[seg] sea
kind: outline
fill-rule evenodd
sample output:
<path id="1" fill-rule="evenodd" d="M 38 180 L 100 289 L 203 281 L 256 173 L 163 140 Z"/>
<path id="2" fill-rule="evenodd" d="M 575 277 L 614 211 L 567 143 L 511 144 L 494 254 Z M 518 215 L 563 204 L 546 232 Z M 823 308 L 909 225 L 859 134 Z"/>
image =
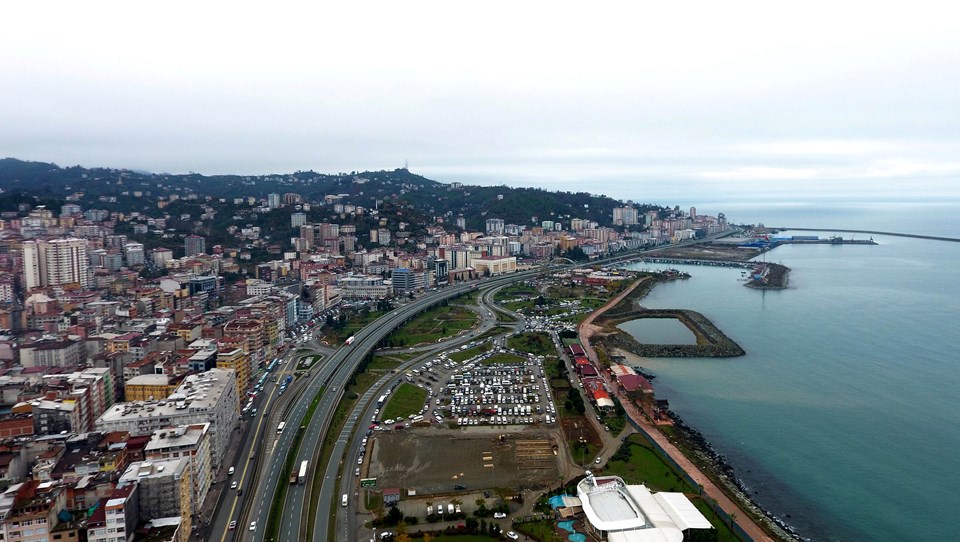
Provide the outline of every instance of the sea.
<path id="1" fill-rule="evenodd" d="M 956 512 L 960 474 L 960 243 L 874 235 L 877 245 L 784 245 L 762 257 L 791 268 L 788 290 L 760 291 L 743 287 L 740 269 L 680 266 L 691 278 L 657 286 L 642 302 L 649 308 L 687 308 L 703 313 L 747 351 L 744 357 L 725 359 L 646 359 L 643 367 L 655 375 L 656 397 L 670 400 L 671 409 L 702 433 L 725 457 L 758 503 L 808 539 L 833 541 L 960 540 L 960 513 Z M 960 238 L 958 207 L 940 203 L 835 207 L 782 205 L 743 205 L 736 211 L 746 222 L 831 229 L 871 229 Z M 660 266 L 640 263 L 633 269 L 656 269 Z"/>

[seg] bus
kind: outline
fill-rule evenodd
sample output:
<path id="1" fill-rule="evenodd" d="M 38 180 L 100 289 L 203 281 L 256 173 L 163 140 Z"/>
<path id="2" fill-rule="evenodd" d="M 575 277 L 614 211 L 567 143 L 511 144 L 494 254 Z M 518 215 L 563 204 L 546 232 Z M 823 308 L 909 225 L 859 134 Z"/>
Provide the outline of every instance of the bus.
<path id="1" fill-rule="evenodd" d="M 285 421 L 281 421 L 278 426 L 277 431 L 277 433 L 278 435 L 282 433 L 285 427 Z"/>
<path id="2" fill-rule="evenodd" d="M 308 464 L 308 460 L 303 460 L 300 466 L 298 477 L 298 484 L 304 484 L 307 474 Z"/>
<path id="3" fill-rule="evenodd" d="M 341 501 L 341 505 L 342 507 L 346 507 L 348 503 L 348 494 L 343 494 L 342 497 Z"/>

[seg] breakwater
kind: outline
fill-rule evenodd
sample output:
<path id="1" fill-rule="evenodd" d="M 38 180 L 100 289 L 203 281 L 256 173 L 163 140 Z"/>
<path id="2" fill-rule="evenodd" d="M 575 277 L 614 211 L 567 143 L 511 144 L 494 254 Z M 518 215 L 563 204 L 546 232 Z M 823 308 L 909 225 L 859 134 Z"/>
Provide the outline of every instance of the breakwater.
<path id="1" fill-rule="evenodd" d="M 782 231 L 786 230 L 791 231 L 815 231 L 838 232 L 843 232 L 876 235 L 880 235 L 921 239 L 942 241 L 955 242 L 960 242 L 960 238 L 939 236 L 934 236 L 914 234 L 882 231 L 850 229 L 824 228 L 810 228 L 788 227 L 777 227 L 776 229 Z"/>
<path id="2" fill-rule="evenodd" d="M 643 309 L 632 313 L 622 314 L 614 320 L 604 319 L 599 323 L 605 327 L 612 327 L 625 321 L 643 318 L 672 318 L 677 320 L 693 332 L 698 344 L 690 345 L 652 344 L 640 343 L 629 334 L 619 330 L 615 334 L 604 336 L 603 341 L 608 348 L 616 348 L 632 352 L 640 356 L 653 357 L 736 357 L 744 355 L 745 351 L 734 341 L 727 336 L 708 319 L 698 312 L 684 309 L 661 309 L 657 310 Z"/>

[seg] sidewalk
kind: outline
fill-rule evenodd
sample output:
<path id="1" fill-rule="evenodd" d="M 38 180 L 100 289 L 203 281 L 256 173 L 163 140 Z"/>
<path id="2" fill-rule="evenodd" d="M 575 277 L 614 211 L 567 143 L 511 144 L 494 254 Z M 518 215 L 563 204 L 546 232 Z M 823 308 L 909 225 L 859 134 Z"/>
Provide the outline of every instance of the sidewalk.
<path id="1" fill-rule="evenodd" d="M 731 517 L 737 517 L 736 522 L 755 541 L 770 541 L 774 540 L 750 518 L 749 514 L 733 501 L 684 455 L 638 409 L 630 399 L 619 390 L 619 386 L 611 379 L 609 372 L 597 367 L 608 390 L 616 390 L 615 394 L 625 409 L 627 415 L 661 446 L 674 461 L 696 482 L 703 488 L 703 494 L 715 500 L 719 506 Z M 596 317 L 617 304 L 647 279 L 640 279 L 615 298 L 588 316 L 579 326 L 578 333 L 581 344 L 588 358 L 594 363 L 598 363 L 598 358 L 589 341 L 597 329 L 593 324 Z"/>

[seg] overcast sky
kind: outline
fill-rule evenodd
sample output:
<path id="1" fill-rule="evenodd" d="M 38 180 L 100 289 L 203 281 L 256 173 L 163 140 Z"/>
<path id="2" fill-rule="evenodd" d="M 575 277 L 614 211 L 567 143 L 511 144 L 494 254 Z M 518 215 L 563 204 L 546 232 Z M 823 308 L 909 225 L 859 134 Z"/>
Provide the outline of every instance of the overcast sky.
<path id="1" fill-rule="evenodd" d="M 660 2 L 656 5 L 510 2 L 339 2 L 335 5 L 217 2 L 14 2 L 4 6 L 0 54 L 0 155 L 72 165 L 121 167 L 178 173 L 274 173 L 308 169 L 329 172 L 403 167 L 437 180 L 584 190 L 643 201 L 758 196 L 782 198 L 960 198 L 960 7 L 951 2 L 832 2 Z"/>

